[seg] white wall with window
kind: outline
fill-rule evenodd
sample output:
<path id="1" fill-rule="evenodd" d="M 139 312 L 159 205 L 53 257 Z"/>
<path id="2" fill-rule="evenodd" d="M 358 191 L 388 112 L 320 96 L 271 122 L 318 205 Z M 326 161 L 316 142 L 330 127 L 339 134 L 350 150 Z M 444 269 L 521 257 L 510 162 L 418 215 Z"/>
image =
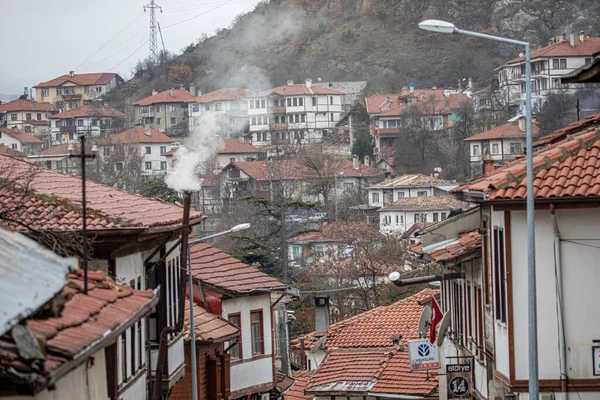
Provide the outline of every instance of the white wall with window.
<path id="1" fill-rule="evenodd" d="M 426 210 L 410 210 L 404 211 L 398 210 L 380 211 L 380 232 L 383 234 L 401 235 L 407 231 L 416 223 L 429 223 L 442 221 L 446 219 L 450 213 L 451 207 Z"/>

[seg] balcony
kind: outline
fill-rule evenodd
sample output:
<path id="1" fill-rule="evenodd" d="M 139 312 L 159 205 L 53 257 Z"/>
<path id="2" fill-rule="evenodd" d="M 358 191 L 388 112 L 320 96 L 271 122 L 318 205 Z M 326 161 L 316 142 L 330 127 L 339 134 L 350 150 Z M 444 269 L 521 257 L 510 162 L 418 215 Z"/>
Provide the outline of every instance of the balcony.
<path id="1" fill-rule="evenodd" d="M 269 113 L 277 113 L 282 114 L 280 113 L 285 113 L 286 109 L 285 106 L 278 106 L 276 107 L 270 107 L 269 111 L 271 112 Z"/>
<path id="2" fill-rule="evenodd" d="M 63 94 L 62 97 L 63 101 L 81 100 L 82 96 L 81 94 Z"/>
<path id="3" fill-rule="evenodd" d="M 60 126 L 60 132 L 63 133 L 72 133 L 76 132 L 77 128 L 75 125 L 72 125 L 68 126 Z"/>
<path id="4" fill-rule="evenodd" d="M 269 125 L 271 130 L 287 130 L 288 128 L 288 124 L 286 123 L 272 123 Z"/>

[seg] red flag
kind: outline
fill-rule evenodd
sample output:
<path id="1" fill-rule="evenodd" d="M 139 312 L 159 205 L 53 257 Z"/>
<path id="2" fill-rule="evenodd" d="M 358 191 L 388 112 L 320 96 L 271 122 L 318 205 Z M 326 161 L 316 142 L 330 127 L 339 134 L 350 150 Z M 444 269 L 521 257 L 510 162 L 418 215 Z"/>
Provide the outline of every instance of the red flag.
<path id="1" fill-rule="evenodd" d="M 430 323 L 430 334 L 429 332 L 430 339 L 430 343 L 433 344 L 436 339 L 436 328 L 439 323 L 443 318 L 443 314 L 439 307 L 437 301 L 432 296 L 432 303 L 431 305 L 432 309 Z"/>

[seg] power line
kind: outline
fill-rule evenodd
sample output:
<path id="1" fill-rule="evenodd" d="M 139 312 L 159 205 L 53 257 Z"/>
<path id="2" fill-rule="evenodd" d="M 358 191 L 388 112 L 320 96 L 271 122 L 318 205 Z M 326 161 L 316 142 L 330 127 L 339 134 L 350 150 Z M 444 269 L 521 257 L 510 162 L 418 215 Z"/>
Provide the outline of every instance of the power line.
<path id="1" fill-rule="evenodd" d="M 211 7 L 213 5 L 217 4 L 221 4 L 224 2 L 222 1 L 216 1 L 218 2 L 205 3 L 207 4 L 199 5 L 192 5 L 179 7 L 169 8 L 165 8 L 164 11 L 166 13 L 173 13 L 185 11 L 189 11 Z M 234 2 L 231 4 L 241 3 L 245 3 L 249 0 L 239 0 Z"/>
<path id="2" fill-rule="evenodd" d="M 158 53 L 157 36 L 157 30 L 155 10 L 158 9 L 162 12 L 162 8 L 156 4 L 154 0 L 151 0 L 150 4 L 143 7 L 145 13 L 148 8 L 150 11 L 150 21 L 149 44 L 149 60 L 153 63 L 158 63 L 159 57 Z"/>
<path id="3" fill-rule="evenodd" d="M 120 65 L 128 59 L 140 49 L 149 41 L 147 40 L 146 39 L 143 43 L 124 59 L 116 65 L 108 70 L 112 71 Z"/>
<path id="4" fill-rule="evenodd" d="M 141 31 L 146 29 L 145 25 L 144 27 L 137 32 L 133 35 L 114 52 L 105 57 L 96 63 L 94 66 L 95 67 L 102 64 L 106 60 L 111 58 L 117 54 L 121 52 L 127 48 L 129 48 L 132 43 L 134 47 L 140 43 L 139 39 L 141 38 L 136 38 L 136 36 L 138 36 Z"/>
<path id="5" fill-rule="evenodd" d="M 139 13 L 135 18 L 128 23 L 120 30 L 114 35 L 110 38 L 96 51 L 80 64 L 74 69 L 77 70 L 82 66 L 84 65 L 92 58 L 107 46 L 111 41 L 122 33 L 140 18 L 143 14 L 144 13 Z"/>
<path id="6" fill-rule="evenodd" d="M 232 2 L 234 0 L 229 0 L 225 2 L 204 12 L 194 16 L 178 22 L 167 26 L 163 28 L 163 30 L 189 21 L 191 20 L 199 17 L 215 10 L 222 7 L 227 4 Z"/>

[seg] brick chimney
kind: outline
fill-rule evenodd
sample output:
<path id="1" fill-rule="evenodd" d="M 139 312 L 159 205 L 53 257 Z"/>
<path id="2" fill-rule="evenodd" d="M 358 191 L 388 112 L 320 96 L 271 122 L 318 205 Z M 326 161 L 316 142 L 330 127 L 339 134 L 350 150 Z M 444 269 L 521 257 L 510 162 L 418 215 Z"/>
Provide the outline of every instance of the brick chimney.
<path id="1" fill-rule="evenodd" d="M 294 81 L 290 79 L 288 80 L 287 81 L 287 85 L 290 86 L 294 85 Z"/>
<path id="2" fill-rule="evenodd" d="M 575 47 L 575 33 L 572 31 L 569 38 L 570 40 L 570 45 L 571 47 Z"/>
<path id="3" fill-rule="evenodd" d="M 579 36 L 580 43 L 581 42 L 583 43 L 585 39 L 585 35 L 584 31 L 580 31 Z"/>
<path id="4" fill-rule="evenodd" d="M 74 77 L 74 73 L 75 75 L 74 71 L 69 71 L 69 77 Z"/>
<path id="5" fill-rule="evenodd" d="M 310 78 L 306 78 L 305 81 L 306 87 L 310 89 L 312 85 L 312 79 Z"/>
<path id="6" fill-rule="evenodd" d="M 185 90 L 185 86 L 182 84 L 180 84 L 180 88 L 179 89 L 181 90 Z"/>
<path id="7" fill-rule="evenodd" d="M 483 176 L 489 176 L 493 172 L 495 168 L 494 164 L 494 160 L 488 159 L 484 160 L 483 161 Z"/>
<path id="8" fill-rule="evenodd" d="M 156 89 L 152 89 L 152 96 L 156 95 L 158 93 Z"/>
<path id="9" fill-rule="evenodd" d="M 314 296 L 315 306 L 315 333 L 326 333 L 329 327 L 330 323 L 330 314 L 329 310 L 330 304 L 328 296 Z"/>
<path id="10" fill-rule="evenodd" d="M 358 155 L 354 154 L 353 157 L 353 168 L 356 170 L 360 169 L 359 168 L 359 164 Z"/>

